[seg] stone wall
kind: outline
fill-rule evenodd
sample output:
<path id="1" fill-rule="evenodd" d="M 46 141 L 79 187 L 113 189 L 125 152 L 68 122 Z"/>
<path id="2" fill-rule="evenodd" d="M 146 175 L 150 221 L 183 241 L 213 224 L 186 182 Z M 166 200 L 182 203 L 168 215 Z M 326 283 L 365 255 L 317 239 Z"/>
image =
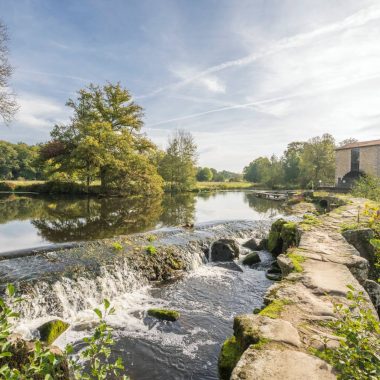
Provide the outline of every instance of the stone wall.
<path id="1" fill-rule="evenodd" d="M 336 153 L 336 162 L 335 179 L 335 183 L 338 183 L 338 178 L 343 178 L 344 175 L 350 171 L 351 165 L 351 150 L 347 149 L 348 150 L 337 150 Z"/>

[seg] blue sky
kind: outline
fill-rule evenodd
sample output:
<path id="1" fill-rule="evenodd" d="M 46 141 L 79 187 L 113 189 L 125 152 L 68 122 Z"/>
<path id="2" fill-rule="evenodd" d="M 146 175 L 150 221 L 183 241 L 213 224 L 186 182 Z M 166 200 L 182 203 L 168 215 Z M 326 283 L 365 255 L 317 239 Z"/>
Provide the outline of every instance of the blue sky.
<path id="1" fill-rule="evenodd" d="M 194 135 L 199 148 L 199 165 L 240 171 L 248 162 L 261 155 L 281 154 L 289 141 L 302 140 L 327 132 L 333 134 L 338 141 L 350 137 L 366 140 L 380 138 L 380 2 L 376 0 L 108 0 L 0 0 L 0 19 L 7 25 L 10 38 L 11 62 L 16 69 L 11 84 L 18 96 L 20 110 L 15 121 L 9 126 L 0 126 L 0 138 L 15 142 L 20 141 L 31 143 L 47 141 L 53 124 L 67 121 L 71 113 L 64 104 L 79 89 L 90 83 L 120 82 L 131 91 L 135 98 L 145 109 L 145 131 L 160 147 L 164 147 L 168 136 L 176 129 L 187 129 Z"/>

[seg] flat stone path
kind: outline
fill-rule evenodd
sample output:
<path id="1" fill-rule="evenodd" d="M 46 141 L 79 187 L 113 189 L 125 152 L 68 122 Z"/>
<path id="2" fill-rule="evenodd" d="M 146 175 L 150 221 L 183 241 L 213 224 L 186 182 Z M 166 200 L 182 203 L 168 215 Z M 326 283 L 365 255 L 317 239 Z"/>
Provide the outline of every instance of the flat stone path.
<path id="1" fill-rule="evenodd" d="M 294 250 L 296 254 L 304 257 L 305 261 L 301 263 L 303 271 L 299 273 L 285 267 L 292 264 L 285 254 L 278 257 L 278 262 L 288 275 L 280 282 L 273 285 L 267 292 L 266 302 L 284 302 L 276 322 L 276 328 L 286 322 L 287 331 L 295 330 L 294 336 L 300 339 L 300 345 L 290 344 L 288 336 L 280 340 L 281 333 L 274 339 L 267 334 L 261 334 L 267 343 L 259 348 L 252 346 L 246 350 L 240 359 L 231 376 L 231 380 L 328 380 L 337 378 L 335 372 L 327 363 L 310 354 L 310 348 L 322 348 L 326 343 L 331 346 L 340 344 L 334 335 L 319 323 L 335 317 L 334 303 L 347 303 L 348 284 L 358 291 L 364 292 L 369 306 L 376 316 L 376 312 L 361 284 L 366 280 L 368 272 L 368 263 L 342 236 L 340 230 L 343 223 L 355 223 L 359 210 L 363 210 L 366 200 L 362 199 L 350 199 L 348 204 L 318 218 L 321 223 L 311 226 L 302 232 L 299 247 Z M 249 328 L 260 331 L 256 318 L 251 318 L 252 322 Z M 275 331 L 274 327 L 268 329 L 270 331 Z"/>

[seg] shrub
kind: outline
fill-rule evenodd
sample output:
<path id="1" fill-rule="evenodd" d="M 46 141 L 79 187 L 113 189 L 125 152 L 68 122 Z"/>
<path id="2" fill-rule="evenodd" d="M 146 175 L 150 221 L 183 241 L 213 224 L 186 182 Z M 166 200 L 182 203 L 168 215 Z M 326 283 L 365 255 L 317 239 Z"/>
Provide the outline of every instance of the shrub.
<path id="1" fill-rule="evenodd" d="M 340 343 L 338 348 L 329 348 L 326 346 L 322 351 L 314 350 L 314 354 L 329 363 L 339 372 L 338 379 L 370 380 L 380 379 L 380 326 L 379 322 L 368 307 L 362 292 L 354 293 L 352 286 L 349 291 L 347 297 L 350 303 L 347 307 L 341 304 L 335 304 L 335 310 L 337 314 L 337 318 L 326 323 L 333 331 L 338 338 Z"/>
<path id="2" fill-rule="evenodd" d="M 365 175 L 355 182 L 354 186 L 352 190 L 352 195 L 359 197 L 364 197 L 376 201 L 380 201 L 380 178 L 373 176 L 369 175 Z"/>

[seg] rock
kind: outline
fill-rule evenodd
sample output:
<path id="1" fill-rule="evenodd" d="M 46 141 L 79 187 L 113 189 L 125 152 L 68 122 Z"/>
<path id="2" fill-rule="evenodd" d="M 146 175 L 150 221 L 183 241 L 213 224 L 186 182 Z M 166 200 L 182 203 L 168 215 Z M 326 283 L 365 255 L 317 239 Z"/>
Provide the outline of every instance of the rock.
<path id="1" fill-rule="evenodd" d="M 368 260 L 369 264 L 369 278 L 376 281 L 379 275 L 379 274 L 375 265 L 377 259 L 376 256 L 376 250 L 370 242 L 370 240 L 374 238 L 374 231 L 369 228 L 361 228 L 363 229 L 351 230 L 347 230 L 342 233 L 345 238 L 347 242 L 354 246 L 361 256 Z"/>
<path id="2" fill-rule="evenodd" d="M 148 315 L 161 320 L 171 321 L 175 321 L 179 319 L 180 315 L 180 313 L 176 311 L 172 310 L 162 309 L 153 308 L 148 310 Z"/>
<path id="3" fill-rule="evenodd" d="M 211 247 L 211 261 L 231 261 L 239 257 L 239 247 L 237 242 L 233 239 L 221 239 L 214 242 Z"/>
<path id="4" fill-rule="evenodd" d="M 259 249 L 259 244 L 255 238 L 251 238 L 243 244 L 243 248 L 244 247 L 248 248 L 254 251 L 260 250 Z"/>
<path id="5" fill-rule="evenodd" d="M 297 245 L 300 239 L 300 235 L 297 228 L 297 224 L 293 222 L 288 222 L 283 219 L 279 219 L 272 224 L 271 229 L 269 233 L 268 244 L 268 250 L 275 255 L 279 255 L 281 253 L 286 251 L 289 247 Z"/>
<path id="6" fill-rule="evenodd" d="M 269 239 L 266 238 L 262 239 L 259 243 L 258 250 L 267 250 L 268 248 L 268 240 Z"/>
<path id="7" fill-rule="evenodd" d="M 269 318 L 265 316 L 252 314 L 248 314 L 235 317 L 234 322 L 234 333 L 236 338 L 236 342 L 238 343 L 242 350 L 244 350 L 249 347 L 249 345 L 258 343 L 261 340 L 290 344 L 296 347 L 301 347 L 301 341 L 297 329 L 295 329 L 291 323 L 285 320 Z"/>
<path id="8" fill-rule="evenodd" d="M 268 279 L 276 281 L 280 281 L 282 278 L 282 272 L 277 262 L 278 261 L 273 261 L 271 265 L 266 272 L 266 276 Z"/>
<path id="9" fill-rule="evenodd" d="M 231 380 L 306 380 L 335 380 L 336 376 L 331 366 L 317 357 L 301 352 L 290 350 L 257 350 L 253 348 L 249 348 L 244 353 L 232 373 Z"/>
<path id="10" fill-rule="evenodd" d="M 237 344 L 235 336 L 233 336 L 227 339 L 226 339 L 222 346 L 218 361 L 219 376 L 221 380 L 226 380 L 230 379 L 231 374 L 238 361 L 241 356 L 242 352 L 238 344 Z"/>
<path id="11" fill-rule="evenodd" d="M 232 271 L 241 272 L 243 272 L 243 270 L 239 265 L 232 261 L 233 262 L 221 262 L 217 264 L 218 267 L 222 267 Z"/>
<path id="12" fill-rule="evenodd" d="M 69 326 L 69 324 L 61 320 L 57 319 L 56 320 L 52 320 L 45 323 L 37 329 L 40 335 L 40 340 L 43 342 L 47 343 L 49 345 L 53 343 L 62 333 L 66 331 Z"/>
<path id="13" fill-rule="evenodd" d="M 250 266 L 257 263 L 261 262 L 261 260 L 259 254 L 256 252 L 252 252 L 248 254 L 243 258 L 242 263 L 243 265 L 247 265 Z"/>
<path id="14" fill-rule="evenodd" d="M 364 287 L 368 294 L 380 318 L 380 284 L 379 284 L 372 280 L 366 280 L 364 284 Z"/>
<path id="15" fill-rule="evenodd" d="M 283 277 L 285 277 L 292 272 L 293 272 L 294 268 L 294 266 L 290 258 L 283 254 L 282 254 L 277 257 L 277 262 L 279 266 Z"/>
<path id="16" fill-rule="evenodd" d="M 12 334 L 7 338 L 10 344 L 7 350 L 12 354 L 12 357 L 0 358 L 0 367 L 5 363 L 12 369 L 16 369 L 21 370 L 23 366 L 30 363 L 31 357 L 34 353 L 35 349 L 35 341 L 27 341 L 22 338 L 20 334 Z M 52 346 L 48 349 L 59 359 L 61 359 L 59 363 L 57 363 L 55 370 L 55 375 L 54 379 L 61 380 L 70 380 L 69 369 L 67 361 L 62 351 L 57 347 Z M 33 379 L 40 379 L 40 377 L 33 377 Z"/>

